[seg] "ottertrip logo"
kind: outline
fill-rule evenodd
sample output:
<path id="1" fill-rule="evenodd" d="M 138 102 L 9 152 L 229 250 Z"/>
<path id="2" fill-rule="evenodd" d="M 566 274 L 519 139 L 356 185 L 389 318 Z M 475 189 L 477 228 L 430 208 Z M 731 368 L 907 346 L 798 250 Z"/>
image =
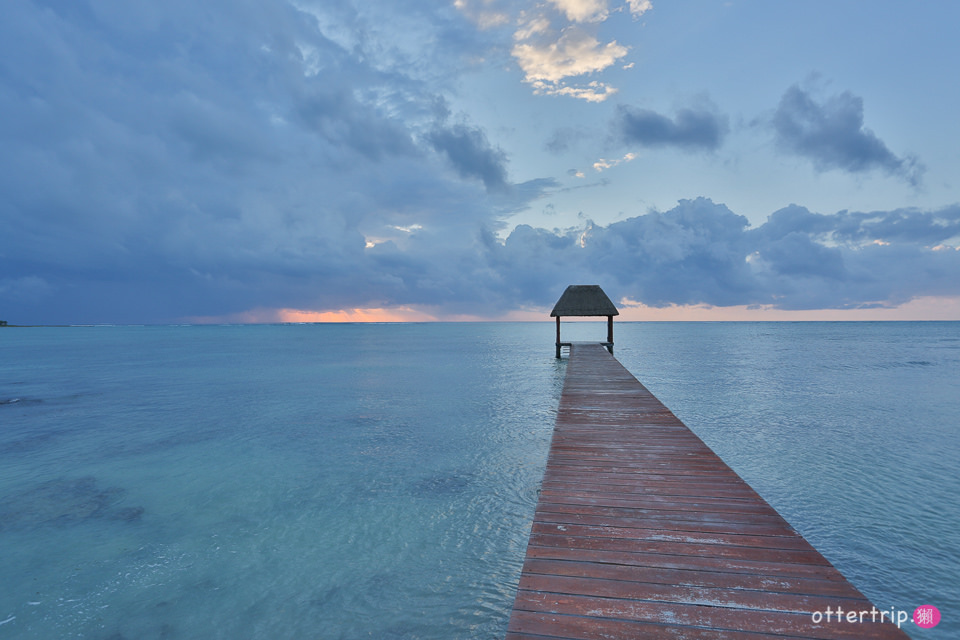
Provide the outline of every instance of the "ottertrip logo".
<path id="1" fill-rule="evenodd" d="M 900 628 L 902 624 L 912 619 L 915 624 L 923 628 L 933 628 L 940 622 L 941 615 L 937 607 L 928 604 L 918 607 L 914 612 L 912 618 L 907 610 L 897 610 L 892 607 L 888 610 L 879 610 L 872 606 L 870 610 L 851 610 L 845 611 L 839 606 L 835 609 L 829 607 L 824 611 L 816 611 L 811 614 L 811 619 L 815 624 L 828 623 L 842 623 L 887 622 L 894 623 Z"/>

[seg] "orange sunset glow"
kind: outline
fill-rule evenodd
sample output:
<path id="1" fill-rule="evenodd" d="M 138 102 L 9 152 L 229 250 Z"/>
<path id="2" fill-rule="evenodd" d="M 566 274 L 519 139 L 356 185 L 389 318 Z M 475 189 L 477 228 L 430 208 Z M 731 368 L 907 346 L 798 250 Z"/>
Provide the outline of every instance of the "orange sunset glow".
<path id="1" fill-rule="evenodd" d="M 917 298 L 897 307 L 845 309 L 789 310 L 758 306 L 742 306 L 719 307 L 704 305 L 672 305 L 664 307 L 650 307 L 626 298 L 620 300 L 617 305 L 620 312 L 618 322 L 751 321 L 960 321 L 960 297 L 929 297 Z M 281 309 L 256 309 L 236 314 L 186 318 L 187 322 L 199 324 L 233 323 L 244 324 L 293 323 L 391 323 L 414 322 L 526 322 L 551 321 L 548 308 L 516 310 L 493 316 L 485 316 L 462 314 L 454 315 L 441 313 L 436 310 L 411 306 L 352 308 L 335 310 Z M 596 321 L 589 318 L 579 319 L 570 317 L 569 321 Z"/>

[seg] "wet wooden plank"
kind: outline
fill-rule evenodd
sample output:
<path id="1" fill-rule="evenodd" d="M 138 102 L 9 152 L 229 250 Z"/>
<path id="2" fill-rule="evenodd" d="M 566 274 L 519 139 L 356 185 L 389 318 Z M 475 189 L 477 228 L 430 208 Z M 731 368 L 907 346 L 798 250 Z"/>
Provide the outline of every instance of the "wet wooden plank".
<path id="1" fill-rule="evenodd" d="M 572 345 L 552 443 L 507 637 L 513 640 L 524 638 L 845 638 L 904 638 L 908 637 L 892 623 L 860 622 L 813 622 L 813 612 L 840 607 L 845 611 L 870 611 L 873 605 L 751 488 L 600 345 Z"/>

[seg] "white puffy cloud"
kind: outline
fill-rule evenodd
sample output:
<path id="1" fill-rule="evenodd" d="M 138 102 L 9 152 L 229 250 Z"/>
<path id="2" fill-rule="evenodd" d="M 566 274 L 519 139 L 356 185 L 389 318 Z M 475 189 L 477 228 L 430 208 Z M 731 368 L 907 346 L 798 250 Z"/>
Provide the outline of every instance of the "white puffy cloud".
<path id="1" fill-rule="evenodd" d="M 568 96 L 595 103 L 602 102 L 619 91 L 617 89 L 595 80 L 580 86 L 571 86 L 563 84 L 536 81 L 532 83 L 536 94 L 541 95 Z"/>
<path id="2" fill-rule="evenodd" d="M 607 0 L 548 0 L 548 2 L 564 14 L 570 22 L 602 22 L 609 17 L 611 10 Z M 639 17 L 653 8 L 651 0 L 626 0 L 625 5 L 629 12 L 635 17 Z"/>
<path id="3" fill-rule="evenodd" d="M 548 2 L 564 13 L 568 20 L 575 22 L 596 22 L 606 20 L 609 14 L 608 7 L 606 0 L 548 0 Z"/>
<path id="4" fill-rule="evenodd" d="M 626 162 L 630 162 L 637 158 L 637 154 L 632 152 L 625 154 L 622 158 L 610 159 L 602 158 L 593 163 L 593 169 L 598 172 L 601 172 Z"/>
<path id="5" fill-rule="evenodd" d="M 592 101 L 602 101 L 614 93 L 614 89 L 598 81 L 572 86 L 567 83 L 569 79 L 600 72 L 614 64 L 628 53 L 628 49 L 614 41 L 603 44 L 589 33 L 578 26 L 571 26 L 566 28 L 556 40 L 523 41 L 514 45 L 512 53 L 525 75 L 525 80 L 534 86 L 536 92 L 551 95 L 567 95 Z"/>
<path id="6" fill-rule="evenodd" d="M 596 76 L 612 66 L 628 54 L 629 48 L 614 41 L 601 41 L 598 36 L 598 26 L 610 18 L 613 13 L 622 13 L 625 8 L 636 18 L 653 7 L 648 0 L 631 0 L 612 11 L 607 0 L 547 0 L 546 3 L 533 4 L 515 13 L 511 54 L 524 74 L 524 81 L 532 86 L 536 94 L 571 97 L 591 102 L 602 102 L 616 93 L 617 89 Z M 505 6 L 494 0 L 456 0 L 455 6 L 479 26 L 505 25 Z"/>
<path id="7" fill-rule="evenodd" d="M 591 35 L 576 27 L 569 27 L 556 41 L 543 44 L 522 43 L 514 46 L 513 53 L 524 72 L 528 82 L 540 81 L 553 84 L 569 77 L 584 75 L 605 69 L 627 54 L 628 49 L 614 42 L 603 44 Z"/>
<path id="8" fill-rule="evenodd" d="M 635 17 L 639 17 L 653 8 L 651 0 L 627 0 L 627 4 L 631 13 Z"/>

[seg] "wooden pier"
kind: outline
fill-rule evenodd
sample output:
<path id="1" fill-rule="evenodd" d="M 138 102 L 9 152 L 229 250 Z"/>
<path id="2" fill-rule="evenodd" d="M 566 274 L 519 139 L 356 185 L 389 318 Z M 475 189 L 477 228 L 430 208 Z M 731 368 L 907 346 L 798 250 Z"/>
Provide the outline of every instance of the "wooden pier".
<path id="1" fill-rule="evenodd" d="M 515 603 L 508 627 L 507 640 L 555 638 L 595 639 L 630 638 L 908 638 L 889 618 L 891 611 L 878 610 L 748 485 L 599 344 L 573 344 L 553 438 Z"/>

